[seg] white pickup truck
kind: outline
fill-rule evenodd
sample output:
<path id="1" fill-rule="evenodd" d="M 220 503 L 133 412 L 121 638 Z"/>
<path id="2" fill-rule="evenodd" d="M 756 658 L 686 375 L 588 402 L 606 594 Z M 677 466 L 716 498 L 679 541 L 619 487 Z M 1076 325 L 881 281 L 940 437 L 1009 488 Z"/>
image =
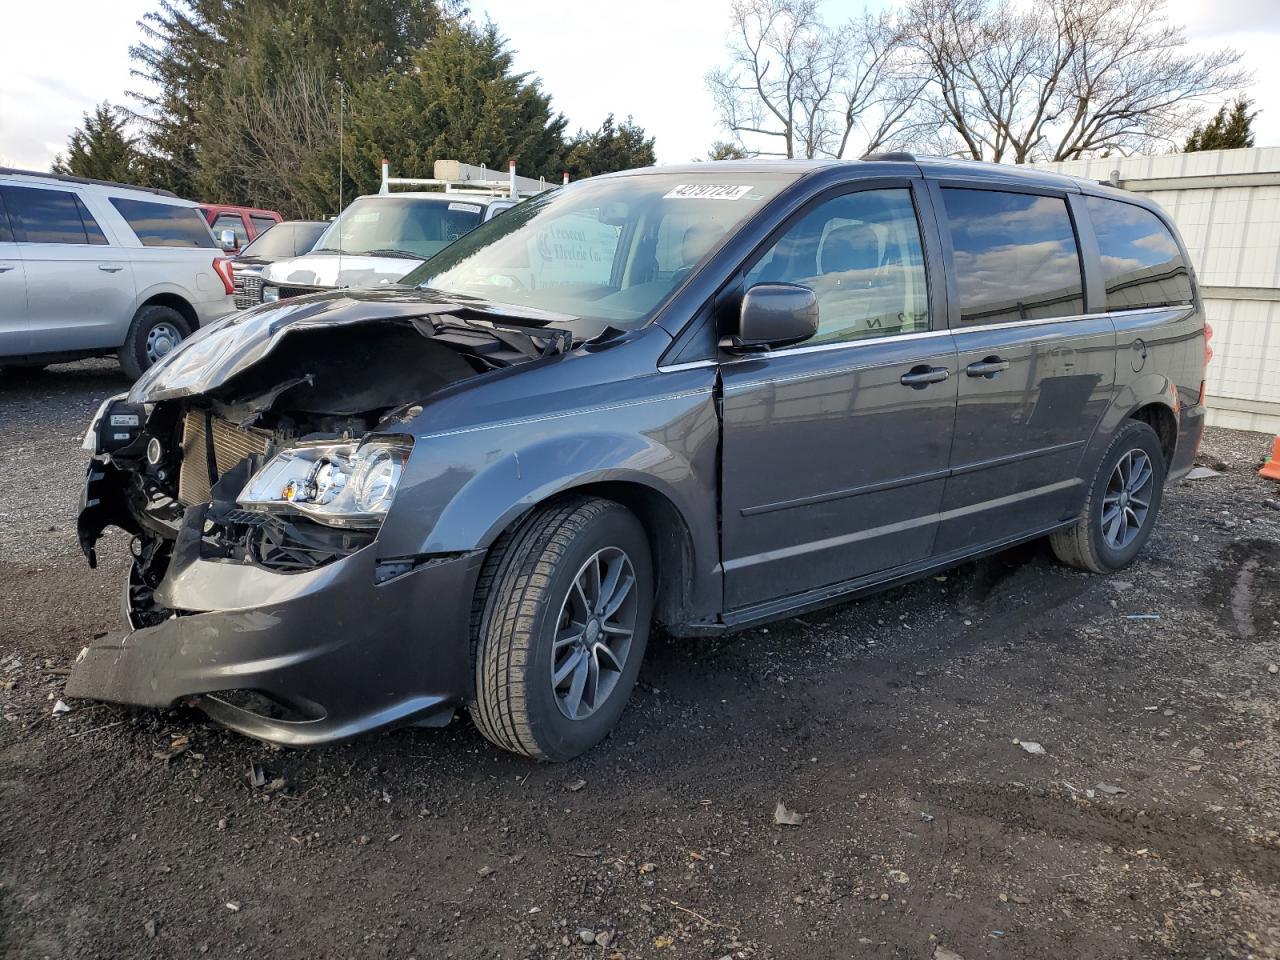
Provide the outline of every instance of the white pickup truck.
<path id="1" fill-rule="evenodd" d="M 521 199 L 547 189 L 546 182 L 515 176 L 514 167 L 507 178 L 495 178 L 486 168 L 449 161 L 437 161 L 434 170 L 436 177 L 428 180 L 388 177 L 387 161 L 383 161 L 381 192 L 358 197 L 336 218 L 308 254 L 272 263 L 262 275 L 262 301 L 269 302 L 334 288 L 367 287 L 396 282 L 453 241 L 516 204 Z M 441 188 L 433 191 L 390 192 L 393 186 L 428 186 Z"/>

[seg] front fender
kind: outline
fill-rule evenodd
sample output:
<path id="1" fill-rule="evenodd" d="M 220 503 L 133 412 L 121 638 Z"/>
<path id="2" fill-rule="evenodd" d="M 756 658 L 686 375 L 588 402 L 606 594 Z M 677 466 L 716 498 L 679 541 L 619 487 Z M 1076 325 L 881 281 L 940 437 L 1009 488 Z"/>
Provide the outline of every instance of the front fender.
<path id="1" fill-rule="evenodd" d="M 403 483 L 378 538 L 381 558 L 454 553 L 487 548 L 517 519 L 538 504 L 567 491 L 593 484 L 629 484 L 665 498 L 682 518 L 690 536 L 695 576 L 713 577 L 718 567 L 716 507 L 716 466 L 719 426 L 710 382 L 637 402 L 418 438 Z"/>

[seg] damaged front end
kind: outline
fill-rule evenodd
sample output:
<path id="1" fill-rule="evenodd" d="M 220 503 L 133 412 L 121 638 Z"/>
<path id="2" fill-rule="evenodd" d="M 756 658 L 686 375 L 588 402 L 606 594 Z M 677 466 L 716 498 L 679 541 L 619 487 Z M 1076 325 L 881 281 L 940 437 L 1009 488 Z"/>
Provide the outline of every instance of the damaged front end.
<path id="1" fill-rule="evenodd" d="M 445 722 L 470 687 L 468 622 L 480 555 L 379 557 L 377 536 L 414 451 L 410 425 L 432 394 L 454 383 L 561 352 L 572 338 L 544 317 L 510 319 L 483 302 L 443 301 L 417 291 L 386 290 L 310 297 L 249 311 L 202 331 L 140 379 L 128 396 L 109 399 L 94 418 L 84 445 L 92 451 L 78 524 L 79 539 L 91 566 L 97 566 L 96 544 L 105 527 L 116 525 L 134 538 L 125 601 L 130 632 L 97 641 L 82 653 L 67 685 L 69 695 L 157 707 L 190 701 L 222 723 L 259 738 L 297 745 L 329 742 L 397 722 Z"/>

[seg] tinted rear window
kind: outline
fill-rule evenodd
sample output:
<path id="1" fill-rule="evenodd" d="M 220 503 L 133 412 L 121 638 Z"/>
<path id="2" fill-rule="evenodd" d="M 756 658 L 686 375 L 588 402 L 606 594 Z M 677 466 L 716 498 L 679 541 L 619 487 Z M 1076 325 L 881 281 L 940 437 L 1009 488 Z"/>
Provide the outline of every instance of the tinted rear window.
<path id="1" fill-rule="evenodd" d="M 1106 290 L 1106 306 L 1109 311 L 1171 305 L 1191 302 L 1193 296 L 1189 270 L 1176 242 L 1165 224 L 1151 211 L 1133 204 L 1092 196 L 1085 199 L 1098 242 Z"/>
<path id="2" fill-rule="evenodd" d="M 144 246 L 217 248 L 207 223 L 196 208 L 114 197 L 110 201 L 124 218 Z"/>
<path id="3" fill-rule="evenodd" d="M 77 196 L 73 192 L 20 187 L 6 187 L 3 192 L 7 203 L 9 215 L 18 238 L 28 243 L 105 244 L 106 240 L 97 224 Z"/>
<path id="4" fill-rule="evenodd" d="M 988 324 L 1083 314 L 1083 287 L 1081 263 L 1072 223 L 1065 199 L 1000 191 L 946 188 L 942 192 L 954 250 L 953 268 L 959 295 L 962 324 Z"/>
<path id="5" fill-rule="evenodd" d="M 257 216 L 251 216 L 250 218 L 256 232 L 260 234 L 273 227 L 278 222 L 272 218 Z"/>

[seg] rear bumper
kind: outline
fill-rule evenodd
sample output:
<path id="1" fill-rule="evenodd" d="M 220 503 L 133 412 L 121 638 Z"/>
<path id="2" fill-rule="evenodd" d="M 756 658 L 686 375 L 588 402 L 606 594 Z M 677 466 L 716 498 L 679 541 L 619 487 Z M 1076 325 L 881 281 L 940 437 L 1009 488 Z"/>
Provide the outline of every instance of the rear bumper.
<path id="1" fill-rule="evenodd" d="M 308 746 L 335 742 L 393 724 L 445 718 L 469 697 L 472 683 L 469 644 L 470 601 L 483 555 L 474 553 L 432 560 L 381 584 L 375 584 L 375 544 L 319 569 L 303 573 L 278 573 L 247 565 L 198 559 L 183 564 L 176 555 L 156 597 L 165 607 L 186 612 L 156 625 L 99 640 L 82 652 L 67 682 L 68 695 L 150 707 L 165 707 L 190 700 L 213 719 L 244 734 L 283 745 Z M 305 719 L 281 719 L 234 705 L 216 694 L 225 691 L 253 691 L 290 708 Z"/>
<path id="2" fill-rule="evenodd" d="M 1178 416 L 1178 434 L 1167 480 L 1181 480 L 1193 467 L 1198 453 L 1205 426 L 1206 407 L 1202 404 L 1196 404 L 1192 406 L 1183 406 Z"/>

